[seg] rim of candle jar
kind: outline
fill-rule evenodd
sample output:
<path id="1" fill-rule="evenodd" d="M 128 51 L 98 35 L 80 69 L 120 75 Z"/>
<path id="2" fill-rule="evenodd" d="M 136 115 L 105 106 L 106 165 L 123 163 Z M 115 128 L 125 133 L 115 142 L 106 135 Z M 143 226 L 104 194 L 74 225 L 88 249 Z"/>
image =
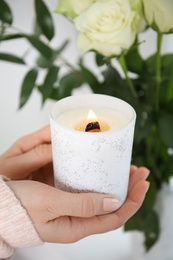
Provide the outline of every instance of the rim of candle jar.
<path id="1" fill-rule="evenodd" d="M 57 101 L 54 105 L 50 113 L 50 119 L 53 120 L 56 125 L 62 129 L 68 131 L 73 132 L 87 136 L 86 135 L 86 133 L 90 135 L 102 135 L 113 134 L 116 132 L 122 131 L 123 128 L 124 130 L 130 126 L 130 125 L 135 123 L 136 117 L 136 113 L 134 109 L 130 104 L 123 100 L 119 98 L 107 95 L 102 94 L 98 94 L 92 93 L 94 94 L 86 94 L 74 95 L 63 98 Z M 62 114 L 73 109 L 90 107 L 91 106 L 94 108 L 103 108 L 112 109 L 112 107 L 108 101 L 110 101 L 114 103 L 116 100 L 116 107 L 114 107 L 114 109 L 120 111 L 118 112 L 122 112 L 122 109 L 118 109 L 120 105 L 127 108 L 131 112 L 131 116 L 130 118 L 125 125 L 115 129 L 102 132 L 85 132 L 76 130 L 63 125 L 56 121 L 57 116 Z M 102 105 L 103 106 L 98 106 L 98 102 L 94 104 L 95 101 L 99 101 L 98 100 L 103 102 L 107 100 L 106 104 Z M 74 102 L 72 107 L 70 102 Z M 78 101 L 80 103 L 78 103 L 74 101 Z M 57 111 L 58 107 L 59 109 L 57 114 Z M 117 108 L 117 104 L 119 105 Z M 93 105 L 90 104 L 92 103 Z"/>

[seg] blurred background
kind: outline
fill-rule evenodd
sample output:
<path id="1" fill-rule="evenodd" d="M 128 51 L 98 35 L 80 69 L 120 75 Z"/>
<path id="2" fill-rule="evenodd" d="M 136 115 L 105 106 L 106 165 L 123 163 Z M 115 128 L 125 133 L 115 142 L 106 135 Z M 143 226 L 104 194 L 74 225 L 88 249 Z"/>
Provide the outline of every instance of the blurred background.
<path id="1" fill-rule="evenodd" d="M 173 260 L 173 251 L 166 256 L 166 251 L 167 243 L 163 244 L 162 241 L 165 241 L 166 234 L 161 235 L 161 241 L 151 249 L 150 253 L 146 254 L 143 245 L 143 236 L 138 232 L 125 232 L 121 229 L 105 234 L 92 236 L 84 239 L 74 244 L 66 245 L 49 244 L 45 243 L 42 247 L 30 248 L 18 250 L 10 259 L 15 260 L 28 260 L 39 259 L 46 260 L 50 259 L 67 260 L 87 260 L 91 259 L 108 260 L 138 260 L 142 259 Z M 3 153 L 14 141 L 22 136 L 30 133 L 48 124 L 49 124 L 49 113 L 55 101 L 47 100 L 42 108 L 40 93 L 34 91 L 30 99 L 22 109 L 18 109 L 19 105 L 19 99 L 21 83 L 24 76 L 29 67 L 18 64 L 0 61 L 0 139 L 0 153 Z M 47 5 L 52 12 L 55 24 L 56 32 L 56 36 L 52 42 L 52 46 L 60 46 L 65 39 L 70 39 L 70 44 L 64 54 L 66 59 L 73 64 L 81 53 L 77 47 L 77 32 L 73 25 L 65 18 L 59 15 L 53 13 L 57 5 L 57 0 L 46 0 Z M 28 33 L 32 31 L 33 9 L 34 1 L 8 0 L 7 2 L 13 10 L 14 16 L 14 26 Z M 13 53 L 19 56 L 23 55 L 29 47 L 25 39 L 1 42 L 0 51 Z M 170 193 L 166 189 L 167 196 L 166 200 L 161 197 L 162 206 L 158 209 L 164 213 L 162 222 L 166 224 L 168 216 L 172 213 L 168 209 L 172 200 Z M 143 51 L 143 55 L 148 56 L 154 51 L 154 47 L 151 43 L 155 38 L 154 32 L 147 32 L 148 41 L 142 45 Z M 170 52 L 173 45 L 173 38 L 165 36 L 163 52 Z M 28 57 L 28 64 L 32 65 L 32 61 L 35 57 L 36 53 L 31 53 Z M 167 227 L 169 234 L 173 233 L 173 224 L 169 222 Z M 80 91 L 84 93 L 90 91 L 85 85 Z M 87 63 L 92 66 L 92 61 L 88 58 Z M 155 250 L 157 254 L 153 253 Z"/>

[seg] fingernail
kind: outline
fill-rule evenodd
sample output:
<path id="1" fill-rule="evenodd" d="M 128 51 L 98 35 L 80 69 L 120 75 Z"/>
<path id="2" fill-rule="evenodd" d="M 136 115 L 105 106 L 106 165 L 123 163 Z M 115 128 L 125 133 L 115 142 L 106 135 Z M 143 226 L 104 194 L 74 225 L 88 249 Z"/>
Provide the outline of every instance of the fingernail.
<path id="1" fill-rule="evenodd" d="M 150 186 L 150 184 L 147 180 L 146 183 L 146 194 Z"/>
<path id="2" fill-rule="evenodd" d="M 146 173 L 145 178 L 146 180 L 149 175 L 150 173 L 150 170 L 146 168 Z"/>
<path id="3" fill-rule="evenodd" d="M 110 212 L 113 211 L 117 210 L 119 208 L 120 204 L 118 200 L 114 198 L 104 198 L 103 201 L 103 207 L 104 211 Z"/>

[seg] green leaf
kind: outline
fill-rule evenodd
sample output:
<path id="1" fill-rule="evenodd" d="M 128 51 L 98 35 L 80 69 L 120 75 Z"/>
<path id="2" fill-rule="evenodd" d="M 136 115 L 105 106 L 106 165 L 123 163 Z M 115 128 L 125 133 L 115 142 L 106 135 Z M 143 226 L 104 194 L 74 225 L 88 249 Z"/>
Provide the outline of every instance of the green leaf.
<path id="1" fill-rule="evenodd" d="M 40 87 L 39 85 L 39 89 L 42 94 L 43 100 L 43 104 L 47 98 L 49 98 L 52 91 L 52 89 L 54 85 L 54 84 L 57 80 L 59 69 L 59 67 L 53 66 L 51 67 L 50 67 L 45 77 L 44 82 Z"/>
<path id="2" fill-rule="evenodd" d="M 144 139 L 145 141 L 147 137 L 151 135 L 151 131 L 153 122 L 152 121 L 151 116 L 146 118 L 142 115 L 144 114 L 140 112 L 140 115 L 138 112 L 137 117 L 137 118 L 135 130 L 135 139 L 134 141 L 137 145 L 139 149 L 139 147 L 143 150 L 142 146 L 141 148 L 140 145 L 140 144 Z"/>
<path id="3" fill-rule="evenodd" d="M 162 80 L 162 89 L 160 90 L 165 89 L 166 91 L 166 102 L 169 101 L 173 100 L 173 54 L 167 54 L 162 57 L 162 63 L 161 61 L 162 67 L 162 75 L 164 75 L 164 80 Z M 164 98 L 164 96 L 161 92 L 161 98 Z"/>
<path id="4" fill-rule="evenodd" d="M 11 54 L 7 53 L 0 53 L 0 60 L 2 60 L 15 63 L 21 64 L 25 64 L 24 60 L 21 58 Z"/>
<path id="5" fill-rule="evenodd" d="M 61 46 L 56 50 L 54 52 L 55 57 L 57 58 L 65 49 L 68 45 L 69 44 L 69 40 L 65 40 Z"/>
<path id="6" fill-rule="evenodd" d="M 59 86 L 55 86 L 57 87 L 53 87 L 51 92 L 49 96 L 50 99 L 56 100 L 56 101 L 60 99 L 59 90 Z"/>
<path id="7" fill-rule="evenodd" d="M 173 149 L 173 136 L 172 138 L 173 130 L 173 115 L 167 114 L 162 116 L 159 119 L 158 123 L 160 134 L 161 137 L 163 141 L 167 146 L 168 147 Z"/>
<path id="8" fill-rule="evenodd" d="M 37 18 L 38 23 L 41 29 L 43 34 L 47 37 L 47 39 L 51 40 L 53 38 L 54 34 L 54 26 L 53 22 L 52 17 L 47 7 L 43 1 L 41 0 L 35 0 L 35 7 Z"/>
<path id="9" fill-rule="evenodd" d="M 151 74 L 155 76 L 156 72 L 156 54 L 155 54 L 151 56 L 146 60 L 146 63 L 147 71 Z"/>
<path id="10" fill-rule="evenodd" d="M 22 108 L 26 103 L 31 95 L 32 92 L 35 86 L 36 79 L 37 79 L 38 72 L 35 68 L 30 70 L 29 70 L 25 76 L 21 87 L 20 99 L 20 103 L 19 108 Z"/>
<path id="11" fill-rule="evenodd" d="M 87 68 L 83 65 L 82 60 L 81 58 L 79 65 L 80 67 L 80 71 L 82 79 L 84 82 L 88 83 L 94 92 L 98 92 L 100 84 L 98 80 L 94 74 Z"/>
<path id="12" fill-rule="evenodd" d="M 125 231 L 129 231 L 136 230 L 143 232 L 145 236 L 145 245 L 147 250 L 148 250 L 155 244 L 159 237 L 159 223 L 158 214 L 153 210 L 149 210 L 146 212 L 141 211 L 143 210 L 139 210 L 132 218 L 128 220 L 124 227 L 125 229 Z"/>
<path id="13" fill-rule="evenodd" d="M 83 84 L 83 81 L 81 77 L 76 73 L 70 73 L 66 75 L 60 80 L 59 85 L 59 99 L 66 97 L 71 95 L 72 91 L 73 90 L 79 87 Z"/>
<path id="14" fill-rule="evenodd" d="M 151 170 L 151 173 L 148 179 L 147 180 L 149 181 L 150 185 L 149 189 L 146 195 L 143 205 L 143 209 L 144 209 L 146 213 L 151 209 L 154 207 L 157 195 L 158 190 L 157 189 L 155 181 L 153 177 L 154 177 L 155 172 Z"/>
<path id="15" fill-rule="evenodd" d="M 133 99 L 130 92 L 126 82 L 124 79 L 122 79 L 117 70 L 110 65 L 110 66 L 107 67 L 103 73 L 104 81 L 102 85 L 100 88 L 101 93 L 104 94 L 111 95 L 124 100 L 128 102 L 132 105 L 133 101 Z"/>
<path id="16" fill-rule="evenodd" d="M 48 60 L 53 58 L 54 52 L 51 48 L 42 41 L 36 36 L 34 35 L 30 35 L 24 34 L 24 36 L 33 46 L 34 47 L 47 59 L 48 59 Z"/>
<path id="17" fill-rule="evenodd" d="M 0 41 L 4 41 L 16 39 L 22 38 L 25 37 L 21 34 L 8 34 L 4 35 L 0 35 Z"/>
<path id="18" fill-rule="evenodd" d="M 160 229 L 159 226 L 159 221 L 158 214 L 153 210 L 149 212 L 148 211 L 146 218 L 146 224 L 144 232 L 145 236 L 145 246 L 148 251 L 155 243 L 156 243 L 159 238 Z"/>
<path id="19" fill-rule="evenodd" d="M 162 67 L 166 69 L 170 69 L 170 65 L 171 67 L 173 64 L 173 54 L 166 54 L 162 56 Z"/>
<path id="20" fill-rule="evenodd" d="M 52 66 L 54 62 L 58 57 L 64 49 L 65 49 L 69 42 L 67 39 L 58 49 L 53 51 L 52 53 L 52 57 L 51 60 L 49 56 L 49 59 L 45 58 L 45 56 L 43 56 L 43 55 L 39 57 L 37 61 L 37 65 L 42 68 L 48 68 Z"/>
<path id="21" fill-rule="evenodd" d="M 169 74 L 169 78 L 167 86 L 167 101 L 169 101 L 173 100 L 173 66 L 171 66 L 170 70 L 171 70 Z"/>
<path id="22" fill-rule="evenodd" d="M 128 53 L 125 56 L 125 58 L 128 70 L 135 73 L 143 74 L 145 69 L 145 62 L 142 58 L 139 53 L 138 48 L 135 47 L 135 48 L 130 49 Z"/>
<path id="23" fill-rule="evenodd" d="M 50 68 L 53 64 L 53 60 L 49 60 L 44 57 L 45 56 L 40 56 L 37 60 L 37 65 L 41 68 Z"/>
<path id="24" fill-rule="evenodd" d="M 121 92 L 123 94 L 121 86 L 122 82 L 123 83 L 121 78 L 117 71 L 111 66 L 108 66 L 106 70 L 102 72 L 104 79 L 104 80 L 102 88 L 102 94 L 106 94 L 119 97 L 121 96 Z"/>
<path id="25" fill-rule="evenodd" d="M 95 53 L 95 59 L 97 66 L 100 66 L 98 67 L 105 65 L 106 62 L 106 58 L 100 54 L 99 53 Z"/>
<path id="26" fill-rule="evenodd" d="M 110 65 L 107 68 L 103 73 L 105 85 L 105 90 L 107 94 L 110 90 L 111 91 L 110 94 L 117 93 L 119 92 L 123 94 L 123 90 L 125 86 L 126 89 L 124 90 L 128 89 L 125 82 L 120 76 L 118 72 L 115 68 Z"/>
<path id="27" fill-rule="evenodd" d="M 3 22 L 11 25 L 13 21 L 13 18 L 12 13 L 10 8 L 4 0 L 0 0 L 0 20 Z"/>
<path id="28" fill-rule="evenodd" d="M 38 36 L 39 38 L 42 33 L 42 31 L 38 23 L 37 18 L 36 18 L 33 24 L 33 34 Z"/>

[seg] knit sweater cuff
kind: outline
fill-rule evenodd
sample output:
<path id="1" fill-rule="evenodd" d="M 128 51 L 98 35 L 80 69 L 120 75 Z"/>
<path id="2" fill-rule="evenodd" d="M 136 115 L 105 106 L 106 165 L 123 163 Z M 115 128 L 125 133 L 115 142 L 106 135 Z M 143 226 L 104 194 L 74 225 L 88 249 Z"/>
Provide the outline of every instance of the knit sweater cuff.
<path id="1" fill-rule="evenodd" d="M 0 176 L 0 258 L 8 257 L 12 254 L 14 250 L 13 248 L 16 248 L 30 246 L 39 245 L 43 243 L 38 234 L 27 212 L 16 197 L 13 192 L 5 182 L 3 179 L 3 176 Z"/>

